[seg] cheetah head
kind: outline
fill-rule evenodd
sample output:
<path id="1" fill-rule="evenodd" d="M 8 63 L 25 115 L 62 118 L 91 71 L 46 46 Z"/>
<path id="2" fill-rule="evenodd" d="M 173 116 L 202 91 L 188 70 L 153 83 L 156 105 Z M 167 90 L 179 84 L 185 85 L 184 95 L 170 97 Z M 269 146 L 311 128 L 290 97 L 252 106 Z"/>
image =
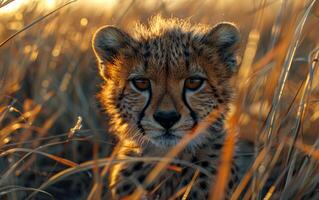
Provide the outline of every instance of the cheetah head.
<path id="1" fill-rule="evenodd" d="M 220 23 L 211 28 L 203 25 L 192 25 L 187 21 L 175 19 L 164 19 L 157 16 L 152 19 L 147 26 L 138 24 L 131 35 L 113 26 L 106 26 L 99 29 L 95 34 L 93 40 L 93 48 L 99 63 L 99 72 L 105 81 L 99 96 L 110 118 L 111 128 L 123 139 L 129 139 L 141 145 L 145 141 L 161 148 L 165 148 L 176 145 L 186 133 L 194 129 L 207 119 L 210 114 L 215 112 L 222 117 L 226 111 L 232 95 L 230 80 L 237 70 L 236 55 L 239 44 L 239 32 L 235 25 L 228 23 Z M 188 145 L 197 146 L 205 141 L 214 131 L 207 130 Z M 219 132 L 217 120 L 209 122 L 216 126 L 214 130 Z"/>

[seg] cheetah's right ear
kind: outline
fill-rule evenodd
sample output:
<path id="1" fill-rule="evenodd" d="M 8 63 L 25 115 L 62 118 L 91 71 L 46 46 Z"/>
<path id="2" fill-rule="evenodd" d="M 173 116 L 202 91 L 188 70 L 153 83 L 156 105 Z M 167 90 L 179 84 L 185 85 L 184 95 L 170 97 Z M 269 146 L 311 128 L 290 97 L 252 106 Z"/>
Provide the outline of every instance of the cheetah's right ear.
<path id="1" fill-rule="evenodd" d="M 232 72 L 236 72 L 237 70 L 237 65 L 238 65 L 236 57 L 237 57 L 237 51 L 240 45 L 240 34 L 239 30 L 235 24 L 226 22 L 222 22 L 214 26 L 207 34 L 204 38 L 204 43 L 210 47 L 217 49 L 217 52 L 222 62 L 224 62 L 227 68 Z"/>
<path id="2" fill-rule="evenodd" d="M 99 68 L 100 74 L 104 79 L 108 79 L 108 70 L 109 72 L 108 66 L 114 65 L 115 61 L 121 56 L 126 56 L 130 54 L 134 53 L 133 47 L 137 45 L 133 38 L 131 37 L 125 32 L 116 27 L 112 26 L 105 26 L 96 31 L 93 37 L 92 42 L 92 46 L 95 54 L 99 62 Z"/>

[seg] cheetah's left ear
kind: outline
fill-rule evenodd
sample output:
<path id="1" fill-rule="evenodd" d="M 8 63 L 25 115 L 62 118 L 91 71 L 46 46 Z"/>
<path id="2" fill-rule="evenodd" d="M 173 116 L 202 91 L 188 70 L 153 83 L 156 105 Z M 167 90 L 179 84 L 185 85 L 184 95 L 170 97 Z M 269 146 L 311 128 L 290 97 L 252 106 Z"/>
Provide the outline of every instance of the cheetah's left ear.
<path id="1" fill-rule="evenodd" d="M 239 50 L 240 34 L 239 29 L 234 24 L 226 22 L 223 22 L 216 25 L 208 32 L 204 38 L 204 40 L 205 44 L 210 46 L 217 50 L 217 52 L 222 62 L 224 62 L 229 69 L 233 72 L 237 72 L 237 64 L 238 66 L 236 55 L 238 48 Z"/>

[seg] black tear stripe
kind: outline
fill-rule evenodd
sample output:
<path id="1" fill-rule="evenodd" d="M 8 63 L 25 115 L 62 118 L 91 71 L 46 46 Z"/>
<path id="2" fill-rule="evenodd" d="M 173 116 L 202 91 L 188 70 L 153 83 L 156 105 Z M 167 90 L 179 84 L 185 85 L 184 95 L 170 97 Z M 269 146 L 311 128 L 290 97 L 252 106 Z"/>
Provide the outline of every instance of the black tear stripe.
<path id="1" fill-rule="evenodd" d="M 188 109 L 189 109 L 190 113 L 191 116 L 194 121 L 194 123 L 192 127 L 193 129 L 198 123 L 197 116 L 195 112 L 191 109 L 190 105 L 187 103 L 186 96 L 186 91 L 184 87 L 182 97 L 184 103 Z"/>
<path id="2" fill-rule="evenodd" d="M 149 92 L 149 97 L 146 104 L 140 113 L 139 112 L 137 124 L 138 129 L 142 132 L 143 135 L 145 135 L 145 133 L 144 129 L 141 124 L 141 121 L 145 115 L 145 111 L 149 105 L 152 97 L 152 93 L 150 89 Z M 148 67 L 148 60 L 151 55 L 150 48 L 150 46 L 148 42 L 145 42 L 144 46 L 143 55 L 142 53 L 143 61 L 143 65 L 144 71 L 147 71 Z"/>
<path id="3" fill-rule="evenodd" d="M 149 93 L 149 97 L 146 104 L 142 110 L 139 114 L 137 124 L 137 126 L 142 133 L 144 136 L 145 134 L 145 133 L 144 129 L 141 124 L 141 121 L 145 115 L 145 111 L 149 105 L 151 101 L 152 96 L 152 92 L 150 89 Z"/>

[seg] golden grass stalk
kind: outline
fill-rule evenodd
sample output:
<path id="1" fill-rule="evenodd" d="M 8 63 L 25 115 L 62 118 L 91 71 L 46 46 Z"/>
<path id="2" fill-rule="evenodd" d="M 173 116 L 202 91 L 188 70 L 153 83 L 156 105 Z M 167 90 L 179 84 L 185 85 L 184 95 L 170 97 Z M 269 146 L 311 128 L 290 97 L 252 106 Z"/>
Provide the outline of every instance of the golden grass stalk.
<path id="1" fill-rule="evenodd" d="M 185 161 L 173 159 L 169 159 L 166 157 L 136 157 L 132 158 L 128 157 L 124 159 L 105 158 L 101 159 L 88 161 L 77 165 L 77 166 L 72 167 L 64 170 L 55 174 L 39 187 L 40 190 L 43 190 L 53 184 L 58 182 L 58 181 L 62 180 L 68 176 L 81 172 L 86 171 L 95 167 L 95 163 L 97 163 L 99 167 L 101 167 L 112 164 L 116 164 L 124 162 L 126 163 L 141 162 L 139 161 L 146 162 L 150 162 L 169 163 L 169 162 L 177 164 L 181 164 L 187 167 L 190 167 L 197 170 L 202 173 L 209 177 L 213 176 L 210 172 L 200 166 Z M 38 192 L 33 192 L 28 198 L 28 199 L 32 199 L 37 193 Z"/>
<path id="2" fill-rule="evenodd" d="M 196 170 L 189 184 L 187 185 L 184 195 L 182 196 L 182 200 L 186 200 L 190 192 L 193 185 L 194 185 L 195 181 L 199 174 L 199 170 Z"/>
<path id="3" fill-rule="evenodd" d="M 15 1 L 16 0 L 0 0 L 0 10 L 1 8 L 2 7 L 3 7 Z"/>
<path id="4" fill-rule="evenodd" d="M 48 198 L 56 198 L 57 194 L 48 192 L 71 175 L 93 170 L 94 177 L 89 176 L 89 184 L 94 186 L 90 190 L 84 191 L 79 198 L 98 199 L 103 193 L 103 180 L 108 174 L 111 165 L 124 162 L 159 162 L 147 178 L 149 183 L 156 179 L 163 170 L 173 170 L 179 173 L 181 169 L 169 163 L 178 163 L 211 176 L 209 172 L 199 166 L 173 159 L 198 133 L 189 133 L 177 149 L 172 150 L 173 154 L 163 158 L 130 158 L 123 160 L 114 159 L 114 155 L 104 158 L 115 145 L 102 133 L 78 139 L 78 127 L 68 132 L 70 125 L 79 115 L 83 118 L 79 125 L 85 127 L 85 135 L 105 129 L 105 118 L 99 119 L 100 113 L 90 106 L 92 91 L 97 83 L 87 84 L 92 82 L 95 75 L 89 67 L 94 65 L 93 57 L 88 48 L 92 33 L 101 25 L 110 24 L 118 24 L 127 29 L 134 19 L 144 20 L 159 11 L 165 16 L 190 17 L 196 22 L 211 23 L 229 18 L 240 26 L 244 37 L 248 34 L 248 40 L 239 74 L 235 115 L 230 116 L 230 133 L 222 150 L 222 161 L 217 173 L 220 184 L 211 190 L 214 199 L 223 197 L 229 174 L 229 166 L 232 156 L 235 132 L 252 134 L 249 139 L 255 140 L 255 156 L 251 165 L 232 195 L 231 199 L 284 199 L 301 198 L 315 189 L 319 181 L 318 169 L 319 155 L 317 134 L 318 126 L 318 65 L 318 47 L 314 47 L 318 42 L 318 36 L 313 29 L 317 28 L 318 10 L 318 1 L 281 1 L 277 16 L 274 22 L 272 16 L 277 8 L 277 1 L 260 1 L 251 9 L 252 5 L 240 7 L 240 12 L 222 2 L 205 1 L 201 2 L 193 0 L 177 6 L 172 2 L 164 2 L 150 8 L 143 1 L 129 0 L 124 8 L 123 4 L 119 4 L 110 12 L 94 8 L 94 13 L 86 7 L 73 7 L 68 10 L 59 10 L 59 15 L 52 20 L 45 20 L 48 16 L 36 17 L 39 12 L 30 5 L 26 8 L 1 18 L 0 33 L 0 52 L 0 159 L 0 198 L 11 199 L 25 199 L 30 192 L 29 198 L 37 198 L 36 194 L 43 194 Z M 31 180 L 22 175 L 30 173 L 30 168 L 34 168 L 44 175 L 55 170 L 54 166 L 49 167 L 37 162 L 47 158 L 68 167 L 49 177 L 36 176 L 36 180 L 31 187 L 25 187 Z M 192 187 L 188 185 L 175 193 L 170 199 L 179 198 Z M 136 199 L 145 193 L 146 182 L 138 185 Z M 221 19 L 218 4 L 223 4 L 226 11 Z M 315 49 L 309 54 L 308 67 L 302 68 L 307 61 L 303 56 L 308 54 L 309 49 Z M 79 177 L 72 178 L 73 184 L 84 183 Z M 9 2 L 14 0 L 0 0 L 0 7 Z M 273 177 L 277 167 L 282 170 L 277 177 Z M 252 111 L 255 104 L 259 113 L 255 116 Z M 267 189 L 269 178 L 276 178 Z M 311 199 L 319 199 L 319 191 Z M 83 150 L 94 158 L 82 155 Z M 240 120 L 246 115 L 246 124 Z M 193 14 L 200 9 L 201 14 Z M 81 25 L 80 20 L 87 22 Z"/>
<path id="5" fill-rule="evenodd" d="M 9 41 L 15 37 L 19 34 L 27 30 L 28 29 L 29 29 L 36 24 L 40 22 L 49 16 L 55 13 L 61 9 L 72 3 L 76 2 L 76 0 L 71 0 L 55 9 L 52 11 L 43 16 L 38 18 L 38 19 L 35 20 L 31 23 L 24 27 L 20 30 L 13 34 L 2 42 L 0 44 L 0 48 L 4 45 Z"/>

